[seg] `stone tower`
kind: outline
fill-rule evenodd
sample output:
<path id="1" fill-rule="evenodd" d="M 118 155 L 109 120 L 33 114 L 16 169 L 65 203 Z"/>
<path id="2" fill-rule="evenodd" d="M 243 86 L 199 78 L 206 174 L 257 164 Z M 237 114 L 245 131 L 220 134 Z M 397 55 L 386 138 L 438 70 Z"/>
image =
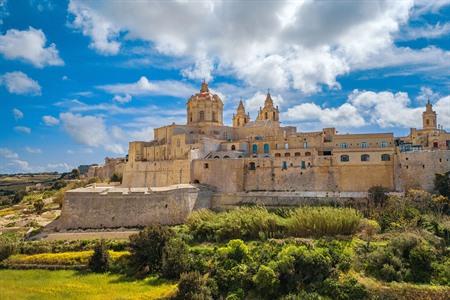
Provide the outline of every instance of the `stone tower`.
<path id="1" fill-rule="evenodd" d="M 432 106 L 432 105 L 428 99 L 427 105 L 426 103 L 426 108 L 425 112 L 422 113 L 423 125 L 423 129 L 436 129 L 437 127 L 437 115 L 435 111 L 433 111 Z"/>
<path id="2" fill-rule="evenodd" d="M 265 101 L 264 107 L 260 109 L 258 114 L 257 121 L 266 120 L 270 120 L 274 122 L 279 122 L 279 111 L 278 106 L 274 107 L 273 101 L 271 97 L 270 92 L 268 92 Z"/>
<path id="3" fill-rule="evenodd" d="M 246 114 L 244 106 L 242 100 L 240 100 L 237 110 L 236 114 L 233 114 L 233 127 L 243 127 L 250 121 L 250 117 L 249 114 Z"/>
<path id="4" fill-rule="evenodd" d="M 187 125 L 196 126 L 212 126 L 210 125 L 223 126 L 223 103 L 219 96 L 210 92 L 207 83 L 203 82 L 201 86 L 200 92 L 190 97 L 187 103 Z"/>

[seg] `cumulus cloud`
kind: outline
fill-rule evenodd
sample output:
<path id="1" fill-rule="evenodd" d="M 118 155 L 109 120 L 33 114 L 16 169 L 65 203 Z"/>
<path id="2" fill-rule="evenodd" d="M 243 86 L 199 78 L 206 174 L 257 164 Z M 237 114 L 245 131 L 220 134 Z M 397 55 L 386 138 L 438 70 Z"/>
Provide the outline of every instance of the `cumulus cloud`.
<path id="1" fill-rule="evenodd" d="M 9 72 L 4 74 L 0 77 L 0 85 L 5 86 L 9 93 L 17 94 L 22 95 L 41 95 L 41 88 L 38 82 L 29 77 L 25 73 L 18 71 L 13 72 Z"/>
<path id="2" fill-rule="evenodd" d="M 78 143 L 92 147 L 102 147 L 106 150 L 118 154 L 124 154 L 125 152 L 124 147 L 113 139 L 107 128 L 104 120 L 102 117 L 86 115 L 74 114 L 69 112 L 70 113 L 61 113 L 60 118 L 63 128 L 69 135 L 72 138 Z"/>
<path id="3" fill-rule="evenodd" d="M 13 128 L 15 129 L 14 130 L 17 132 L 21 133 L 30 134 L 31 132 L 31 128 L 23 126 L 17 126 Z"/>
<path id="4" fill-rule="evenodd" d="M 15 159 L 19 158 L 18 154 L 7 148 L 0 148 L 0 156 L 4 158 L 11 159 Z"/>
<path id="5" fill-rule="evenodd" d="M 28 153 L 35 154 L 41 154 L 42 152 L 43 151 L 39 148 L 37 148 L 27 147 L 29 146 L 25 147 L 25 149 Z"/>
<path id="6" fill-rule="evenodd" d="M 394 93 L 386 91 L 380 92 L 354 90 L 348 97 L 346 102 L 339 106 L 335 107 L 322 107 L 314 103 L 304 103 L 290 108 L 283 114 L 288 122 L 302 122 L 316 124 L 315 128 L 335 126 L 339 128 L 355 128 L 367 125 L 374 125 L 380 128 L 392 128 L 396 127 L 403 128 L 421 128 L 422 124 L 422 120 L 421 115 L 425 108 L 424 106 L 413 106 L 412 102 L 407 93 L 402 92 Z M 446 128 L 450 127 L 450 96 L 446 96 L 435 101 L 434 108 L 438 115 L 438 122 Z"/>
<path id="7" fill-rule="evenodd" d="M 8 148 L 0 148 L 0 161 L 3 160 L 5 161 L 0 163 L 0 168 L 1 172 L 11 172 L 11 170 L 13 170 L 26 171 L 26 172 L 30 171 L 29 163 L 27 161 L 20 159 L 19 155 L 13 151 Z"/>
<path id="8" fill-rule="evenodd" d="M 403 58 L 404 54 L 427 65 L 437 66 L 448 58 L 448 52 L 440 49 L 425 49 L 398 48 L 394 42 L 401 28 L 407 26 L 412 10 L 429 11 L 433 9 L 423 2 L 414 6 L 413 0 L 399 1 L 350 1 L 333 3 L 328 1 L 275 1 L 255 2 L 211 1 L 191 2 L 187 1 L 147 2 L 123 2 L 71 0 L 68 11 L 75 17 L 72 25 L 91 38 L 91 47 L 103 54 L 117 54 L 123 39 L 148 41 L 153 50 L 164 56 L 171 56 L 191 64 L 180 71 L 186 78 L 200 78 L 211 79 L 214 74 L 232 75 L 255 87 L 264 88 L 292 88 L 308 93 L 316 92 L 324 85 L 330 88 L 340 88 L 336 78 L 355 69 L 373 68 L 410 63 Z"/>
<path id="9" fill-rule="evenodd" d="M 7 59 L 13 60 L 14 59 L 19 59 L 30 63 L 36 67 L 41 68 L 45 66 L 55 66 L 64 65 L 63 59 L 61 59 L 54 43 L 46 46 L 47 42 L 45 34 L 40 30 L 30 27 L 28 28 L 30 29 L 21 31 L 20 30 L 12 29 L 8 30 L 4 35 L 0 35 L 0 53 Z"/>
<path id="10" fill-rule="evenodd" d="M 49 115 L 46 115 L 42 117 L 42 119 L 45 124 L 45 125 L 50 126 L 54 126 L 59 124 L 60 123 L 59 119 L 58 119 L 54 117 Z"/>
<path id="11" fill-rule="evenodd" d="M 13 111 L 13 115 L 15 120 L 18 120 L 23 118 L 24 116 L 23 112 L 16 108 L 14 108 Z"/>
<path id="12" fill-rule="evenodd" d="M 433 25 L 431 24 L 425 24 L 424 26 L 416 27 L 407 27 L 399 36 L 399 40 L 414 40 L 422 38 L 429 39 L 436 39 L 450 34 L 450 22 L 445 24 L 437 23 Z"/>
<path id="13" fill-rule="evenodd" d="M 108 85 L 96 86 L 100 89 L 112 94 L 126 94 L 134 96 L 145 95 L 162 95 L 185 98 L 191 95 L 196 90 L 190 85 L 186 83 L 179 81 L 168 80 L 158 81 L 150 81 L 143 75 L 137 82 L 133 83 L 121 83 Z"/>
<path id="14" fill-rule="evenodd" d="M 126 94 L 122 96 L 120 95 L 116 95 L 113 97 L 113 101 L 115 101 L 119 103 L 127 103 L 131 101 L 132 100 L 132 96 L 128 94 Z"/>

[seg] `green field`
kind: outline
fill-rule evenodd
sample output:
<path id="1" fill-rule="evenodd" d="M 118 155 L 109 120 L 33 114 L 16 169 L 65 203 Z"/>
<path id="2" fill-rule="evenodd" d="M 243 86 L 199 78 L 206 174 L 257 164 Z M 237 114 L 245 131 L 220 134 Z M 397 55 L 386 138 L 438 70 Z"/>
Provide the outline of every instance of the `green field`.
<path id="1" fill-rule="evenodd" d="M 118 275 L 83 273 L 68 270 L 60 271 L 34 270 L 0 270 L 0 299 L 4 300 L 15 299 L 107 299 L 160 299 L 171 295 L 176 289 L 176 284 L 151 278 L 143 280 L 132 281 L 125 279 Z"/>

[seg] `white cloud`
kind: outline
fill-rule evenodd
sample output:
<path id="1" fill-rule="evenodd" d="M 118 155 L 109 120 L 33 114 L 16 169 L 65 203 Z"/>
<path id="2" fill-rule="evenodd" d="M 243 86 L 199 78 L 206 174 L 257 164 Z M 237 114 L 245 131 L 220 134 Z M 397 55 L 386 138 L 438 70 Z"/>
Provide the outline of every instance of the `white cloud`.
<path id="1" fill-rule="evenodd" d="M 11 160 L 11 163 L 17 167 L 19 168 L 19 170 L 27 172 L 31 171 L 31 169 L 29 163 L 27 161 L 18 159 L 13 159 L 15 160 Z"/>
<path id="2" fill-rule="evenodd" d="M 265 100 L 267 96 L 267 94 L 260 92 L 256 92 L 253 96 L 245 100 L 244 101 L 245 109 L 253 115 L 255 117 L 252 119 L 255 119 L 260 107 L 264 107 Z M 284 101 L 281 95 L 271 95 L 273 101 L 275 106 L 279 106 L 281 107 Z M 233 109 L 235 110 L 237 107 Z"/>
<path id="3" fill-rule="evenodd" d="M 23 126 L 18 126 L 14 127 L 14 130 L 17 132 L 29 134 L 31 133 L 31 128 Z"/>
<path id="4" fill-rule="evenodd" d="M 32 64 L 36 67 L 41 68 L 45 66 L 55 66 L 64 65 L 63 61 L 59 56 L 58 51 L 53 43 L 46 47 L 47 41 L 44 33 L 40 30 L 34 29 L 33 27 L 29 27 L 29 29 L 22 31 L 14 29 L 8 30 L 4 35 L 0 35 L 0 53 L 7 59 L 20 59 Z"/>
<path id="5" fill-rule="evenodd" d="M 183 82 L 170 80 L 156 81 L 150 81 L 143 75 L 137 82 L 133 83 L 123 83 L 107 85 L 98 86 L 96 87 L 100 89 L 112 94 L 126 94 L 135 96 L 142 95 L 164 95 L 183 98 L 189 97 L 196 90 L 190 85 Z"/>
<path id="6" fill-rule="evenodd" d="M 22 119 L 24 116 L 23 112 L 16 108 L 13 109 L 13 113 L 15 120 L 17 120 Z"/>
<path id="7" fill-rule="evenodd" d="M 435 103 L 434 108 L 437 113 L 438 123 L 448 130 L 449 128 L 450 130 L 450 96 L 446 96 L 446 97 L 441 98 Z"/>
<path id="8" fill-rule="evenodd" d="M 19 71 L 10 72 L 3 74 L 0 78 L 0 85 L 4 85 L 8 91 L 10 93 L 22 95 L 27 95 L 25 94 L 34 95 L 41 95 L 41 88 L 38 82 L 34 80 L 29 77 L 24 73 Z"/>
<path id="9" fill-rule="evenodd" d="M 132 96 L 128 94 L 123 95 L 125 96 L 117 95 L 116 94 L 113 98 L 113 102 L 114 101 L 124 104 L 122 103 L 127 103 L 131 101 L 132 100 Z"/>
<path id="10" fill-rule="evenodd" d="M 0 156 L 4 158 L 11 159 L 15 159 L 19 158 L 18 154 L 7 148 L 0 148 Z"/>
<path id="11" fill-rule="evenodd" d="M 41 154 L 42 152 L 43 151 L 39 148 L 37 148 L 27 147 L 29 146 L 25 147 L 25 149 L 28 153 L 35 154 Z"/>
<path id="12" fill-rule="evenodd" d="M 64 163 L 51 163 L 47 164 L 47 169 L 54 171 L 62 172 L 66 172 L 72 170 L 73 168 L 72 166 L 67 163 L 63 162 Z"/>
<path id="13" fill-rule="evenodd" d="M 437 23 L 433 25 L 429 24 L 419 27 L 407 27 L 399 36 L 399 40 L 414 40 L 422 38 L 429 39 L 434 39 L 442 37 L 450 34 L 450 23 L 446 23 L 442 24 L 441 23 Z"/>
<path id="14" fill-rule="evenodd" d="M 46 115 L 42 117 L 42 119 L 45 124 L 45 125 L 50 126 L 58 125 L 61 122 L 56 118 L 55 117 L 48 115 Z"/>
<path id="15" fill-rule="evenodd" d="M 420 89 L 420 92 L 418 96 L 416 98 L 419 104 L 425 104 L 428 100 L 433 102 L 439 98 L 440 97 L 439 93 L 435 93 L 431 88 L 422 86 Z"/>
<path id="16" fill-rule="evenodd" d="M 344 2 L 316 1 L 266 1 L 262 2 L 250 1 L 239 3 L 231 1 L 211 1 L 191 2 L 187 1 L 149 2 L 92 1 L 71 0 L 68 11 L 75 17 L 74 26 L 81 29 L 84 35 L 91 37 L 91 46 L 102 52 L 110 54 L 118 53 L 122 40 L 141 40 L 149 42 L 154 51 L 164 56 L 171 56 L 190 64 L 180 72 L 187 78 L 212 78 L 213 74 L 234 76 L 257 88 L 292 88 L 308 93 L 317 92 L 323 85 L 333 88 L 339 88 L 337 77 L 357 69 L 376 68 L 390 66 L 409 65 L 412 58 L 414 67 L 418 63 L 444 70 L 448 64 L 441 66 L 450 57 L 448 51 L 431 47 L 422 49 L 398 48 L 394 42 L 402 27 L 407 26 L 412 12 L 437 10 L 445 4 L 431 6 L 422 1 L 415 6 L 413 0 L 397 1 L 348 1 Z M 441 32 L 447 30 L 442 24 Z"/>
<path id="17" fill-rule="evenodd" d="M 103 117 L 91 116 L 83 116 L 78 114 L 68 113 L 61 113 L 60 118 L 64 130 L 78 143 L 92 147 L 102 147 L 106 150 L 118 154 L 124 154 L 125 152 L 124 147 L 113 139 L 105 124 Z"/>

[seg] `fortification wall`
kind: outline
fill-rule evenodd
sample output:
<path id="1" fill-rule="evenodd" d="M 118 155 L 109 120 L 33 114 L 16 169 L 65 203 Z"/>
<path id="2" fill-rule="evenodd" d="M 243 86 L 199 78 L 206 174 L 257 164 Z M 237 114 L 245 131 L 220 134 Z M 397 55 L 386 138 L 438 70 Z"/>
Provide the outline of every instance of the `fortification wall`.
<path id="1" fill-rule="evenodd" d="M 127 187 L 154 187 L 167 186 L 177 184 L 186 184 L 191 182 L 190 177 L 190 160 L 168 160 L 166 161 L 129 161 L 124 168 L 122 186 Z"/>
<path id="2" fill-rule="evenodd" d="M 60 219 L 60 229 L 112 228 L 123 227 L 138 227 L 153 224 L 173 225 L 183 223 L 194 207 L 198 208 L 207 207 L 210 203 L 201 197 L 198 197 L 199 189 L 189 185 L 184 185 L 180 186 L 174 186 L 158 190 L 138 189 L 130 189 L 109 187 L 97 188 L 85 188 L 77 189 L 66 192 Z M 203 198 L 209 196 L 203 194 Z M 198 205 L 197 200 L 201 200 Z"/>
<path id="3" fill-rule="evenodd" d="M 395 183 L 397 191 L 405 191 L 411 188 L 416 188 L 428 191 L 433 191 L 435 174 L 438 173 L 444 173 L 450 171 L 450 150 L 437 150 L 431 151 L 422 151 L 402 152 L 397 155 L 395 163 Z"/>

